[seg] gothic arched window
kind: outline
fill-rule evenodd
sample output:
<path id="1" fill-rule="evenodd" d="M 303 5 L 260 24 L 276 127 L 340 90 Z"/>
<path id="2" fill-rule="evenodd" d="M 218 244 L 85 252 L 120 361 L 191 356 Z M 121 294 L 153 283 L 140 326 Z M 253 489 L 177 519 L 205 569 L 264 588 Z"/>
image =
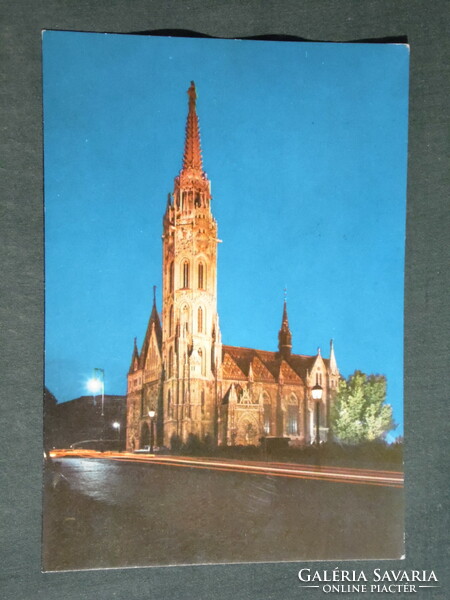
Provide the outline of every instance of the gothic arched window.
<path id="1" fill-rule="evenodd" d="M 202 262 L 201 261 L 198 265 L 198 288 L 201 289 L 205 289 L 205 268 Z"/>
<path id="2" fill-rule="evenodd" d="M 169 267 L 169 291 L 172 292 L 174 291 L 174 263 L 172 260 Z"/>
<path id="3" fill-rule="evenodd" d="M 189 261 L 185 260 L 182 265 L 182 274 L 183 288 L 189 288 Z"/>
<path id="4" fill-rule="evenodd" d="M 287 410 L 287 414 L 286 433 L 289 435 L 298 435 L 298 401 L 295 395 L 291 394 L 288 405 Z"/>
<path id="5" fill-rule="evenodd" d="M 203 331 L 203 311 L 202 307 L 200 307 L 198 308 L 197 317 L 197 329 L 198 333 L 202 333 Z"/>

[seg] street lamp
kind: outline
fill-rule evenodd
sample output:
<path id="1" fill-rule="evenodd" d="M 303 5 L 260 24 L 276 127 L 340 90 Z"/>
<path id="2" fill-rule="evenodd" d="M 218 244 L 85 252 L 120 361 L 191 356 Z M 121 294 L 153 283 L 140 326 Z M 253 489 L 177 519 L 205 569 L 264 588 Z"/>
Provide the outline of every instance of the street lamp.
<path id="1" fill-rule="evenodd" d="M 118 440 L 120 444 L 120 423 L 116 421 L 112 423 L 113 428 L 118 430 Z"/>
<path id="2" fill-rule="evenodd" d="M 150 418 L 150 453 L 153 453 L 154 439 L 154 420 L 156 413 L 155 409 L 150 409 L 148 413 L 148 414 Z"/>
<path id="3" fill-rule="evenodd" d="M 104 399 L 105 377 L 105 373 L 104 369 L 100 368 L 94 368 L 94 372 L 92 378 L 88 380 L 87 385 L 88 389 L 94 394 L 96 394 L 101 391 L 102 397 L 102 408 L 101 415 L 104 416 Z"/>
<path id="4" fill-rule="evenodd" d="M 315 441 L 318 446 L 320 442 L 320 402 L 322 398 L 323 392 L 323 388 L 317 383 L 311 390 L 312 397 L 315 402 L 315 418 L 316 432 Z"/>
<path id="5" fill-rule="evenodd" d="M 100 368 L 94 368 L 93 373 L 93 377 L 87 381 L 87 385 L 88 389 L 94 394 L 101 392 L 101 406 L 102 428 L 102 440 L 104 435 L 104 401 L 105 379 L 105 373 L 104 369 Z"/>

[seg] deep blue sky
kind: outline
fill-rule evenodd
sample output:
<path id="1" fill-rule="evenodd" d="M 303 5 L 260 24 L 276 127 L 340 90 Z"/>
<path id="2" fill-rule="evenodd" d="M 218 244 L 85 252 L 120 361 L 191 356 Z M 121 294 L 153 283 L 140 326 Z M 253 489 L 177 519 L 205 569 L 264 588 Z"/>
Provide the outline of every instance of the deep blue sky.
<path id="1" fill-rule="evenodd" d="M 219 228 L 218 303 L 223 343 L 276 351 L 285 284 L 288 290 L 288 309 L 295 353 L 329 355 L 329 339 L 334 338 L 339 368 L 345 377 L 356 369 L 388 376 L 388 398 L 402 434 L 403 374 L 403 295 L 407 138 L 408 49 L 402 45 L 270 42 L 169 38 L 48 31 L 43 36 L 46 265 L 46 384 L 61 402 L 86 393 L 85 384 L 95 366 L 106 369 L 106 393 L 124 394 L 134 335 L 142 343 L 152 303 L 152 285 L 157 284 L 160 308 L 162 215 L 182 160 L 188 85 L 195 79 L 205 169 L 212 183 L 213 209 Z"/>

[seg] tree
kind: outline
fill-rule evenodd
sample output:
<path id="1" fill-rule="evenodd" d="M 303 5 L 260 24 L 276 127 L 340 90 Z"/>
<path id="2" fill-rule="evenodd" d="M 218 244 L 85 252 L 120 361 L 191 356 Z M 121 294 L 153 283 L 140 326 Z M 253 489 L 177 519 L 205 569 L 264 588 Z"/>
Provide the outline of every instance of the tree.
<path id="1" fill-rule="evenodd" d="M 388 431 L 396 427 L 392 415 L 392 406 L 385 404 L 386 392 L 386 377 L 379 375 L 366 375 L 358 370 L 346 380 L 340 380 L 337 393 L 331 411 L 331 426 L 333 437 L 342 442 L 354 444 L 383 438 Z"/>

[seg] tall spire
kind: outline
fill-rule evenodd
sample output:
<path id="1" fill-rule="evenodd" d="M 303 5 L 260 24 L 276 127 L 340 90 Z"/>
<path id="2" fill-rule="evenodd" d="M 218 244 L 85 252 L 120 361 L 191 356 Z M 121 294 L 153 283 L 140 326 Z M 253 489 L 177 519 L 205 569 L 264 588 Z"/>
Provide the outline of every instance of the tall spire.
<path id="1" fill-rule="evenodd" d="M 278 345 L 280 355 L 284 358 L 286 358 L 290 356 L 292 348 L 292 335 L 289 327 L 287 311 L 287 303 L 285 297 L 284 302 L 281 328 L 278 335 L 279 344 Z"/>
<path id="2" fill-rule="evenodd" d="M 333 341 L 331 338 L 330 343 L 330 352 L 329 367 L 331 372 L 337 372 L 338 370 L 335 354 Z"/>
<path id="3" fill-rule="evenodd" d="M 155 323 L 155 325 L 157 329 L 161 327 L 160 322 L 159 315 L 157 310 L 156 301 L 156 287 L 157 286 L 153 285 L 153 300 L 152 309 L 149 322 L 149 328 L 152 323 Z"/>
<path id="4" fill-rule="evenodd" d="M 187 118 L 185 145 L 183 160 L 183 166 L 182 171 L 197 171 L 200 176 L 203 172 L 201 151 L 199 125 L 196 110 L 196 103 L 197 95 L 194 81 L 191 81 L 191 85 L 187 92 L 189 97 L 189 110 Z"/>
<path id="5" fill-rule="evenodd" d="M 162 330 L 161 323 L 156 304 L 156 286 L 153 286 L 153 301 L 152 308 L 145 336 L 141 350 L 140 356 L 141 360 L 145 360 L 147 354 L 151 336 L 153 328 L 155 329 L 156 338 L 160 349 L 162 345 Z"/>
<path id="6" fill-rule="evenodd" d="M 137 339 L 136 336 L 134 339 L 134 343 L 132 357 L 130 366 L 129 373 L 131 373 L 138 369 L 139 365 L 139 360 L 140 358 L 137 346 Z"/>
<path id="7" fill-rule="evenodd" d="M 198 118 L 196 111 L 196 103 L 197 95 L 194 81 L 188 89 L 188 112 L 186 125 L 185 140 L 182 169 L 175 178 L 173 194 L 166 206 L 167 224 L 174 225 L 174 217 L 182 214 L 194 218 L 200 211 L 212 216 L 210 211 L 211 193 L 210 183 L 203 169 Z"/>

